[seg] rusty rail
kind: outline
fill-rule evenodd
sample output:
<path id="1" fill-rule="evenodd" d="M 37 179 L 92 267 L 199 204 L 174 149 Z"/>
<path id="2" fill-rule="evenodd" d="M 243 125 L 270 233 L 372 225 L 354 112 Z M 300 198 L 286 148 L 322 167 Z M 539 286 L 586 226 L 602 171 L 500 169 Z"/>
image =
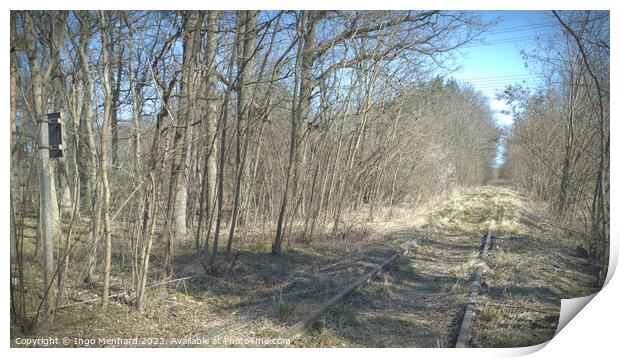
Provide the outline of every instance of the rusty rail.
<path id="1" fill-rule="evenodd" d="M 305 316 L 298 322 L 291 327 L 284 335 L 284 337 L 292 340 L 301 337 L 307 333 L 316 319 L 339 301 L 372 279 L 376 275 L 397 259 L 405 255 L 409 252 L 408 247 L 400 252 L 394 254 L 375 268 L 347 286 L 346 288 L 336 295 L 331 298 L 316 309 Z"/>
<path id="2" fill-rule="evenodd" d="M 481 253 L 475 274 L 474 280 L 471 286 L 469 296 L 457 338 L 455 348 L 462 348 L 466 347 L 471 335 L 471 327 L 481 283 L 482 276 L 484 272 L 484 267 L 488 258 L 488 252 L 490 248 L 492 237 L 491 233 L 487 232 L 483 249 Z"/>

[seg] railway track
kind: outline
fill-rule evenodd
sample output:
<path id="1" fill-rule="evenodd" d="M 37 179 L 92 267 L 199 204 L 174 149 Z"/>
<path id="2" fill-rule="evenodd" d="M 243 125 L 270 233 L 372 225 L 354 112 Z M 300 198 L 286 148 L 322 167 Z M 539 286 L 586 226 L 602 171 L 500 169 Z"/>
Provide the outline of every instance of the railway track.
<path id="1" fill-rule="evenodd" d="M 482 277 L 484 273 L 484 269 L 488 259 L 488 252 L 490 249 L 493 236 L 488 232 L 486 233 L 483 246 L 474 276 L 474 279 L 471 285 L 469 296 L 458 334 L 455 346 L 457 348 L 463 348 L 467 347 L 471 334 L 471 329 L 478 297 L 481 286 Z"/>
<path id="2" fill-rule="evenodd" d="M 312 331 L 314 323 L 327 313 L 330 309 L 346 297 L 355 292 L 369 282 L 382 271 L 386 270 L 395 262 L 399 259 L 409 254 L 409 258 L 415 257 L 415 252 L 408 248 L 413 240 L 403 243 L 403 249 L 393 254 L 364 275 L 349 284 L 342 290 L 323 303 L 317 308 L 308 313 L 299 321 L 293 325 L 285 332 L 283 337 L 289 339 L 294 340 L 302 337 Z M 471 330 L 478 296 L 480 292 L 482 278 L 484 274 L 489 252 L 494 236 L 488 231 L 484 236 L 475 270 L 472 274 L 473 280 L 469 285 L 468 297 L 465 308 L 462 315 L 462 318 L 457 320 L 458 324 L 458 335 L 456 339 L 455 347 L 460 348 L 467 347 L 471 336 Z M 425 234 L 421 240 L 428 238 L 431 234 Z M 435 295 L 429 294 L 429 297 Z"/>
<path id="3" fill-rule="evenodd" d="M 333 306 L 341 300 L 365 284 L 371 281 L 378 273 L 386 268 L 399 258 L 405 256 L 409 251 L 408 247 L 394 254 L 386 260 L 364 275 L 350 284 L 343 290 L 331 298 L 316 309 L 305 316 L 300 321 L 295 324 L 285 333 L 284 337 L 288 339 L 295 339 L 300 337 L 307 333 L 312 327 L 312 323 Z"/>

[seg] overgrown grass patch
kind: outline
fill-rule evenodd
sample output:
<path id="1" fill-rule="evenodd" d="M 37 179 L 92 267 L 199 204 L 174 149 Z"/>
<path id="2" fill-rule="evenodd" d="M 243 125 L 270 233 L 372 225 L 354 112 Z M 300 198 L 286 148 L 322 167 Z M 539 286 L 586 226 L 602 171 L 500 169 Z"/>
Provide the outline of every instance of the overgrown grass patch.
<path id="1" fill-rule="evenodd" d="M 339 326 L 344 326 L 357 327 L 361 326 L 361 322 L 358 315 L 356 308 L 346 304 L 347 303 L 340 303 L 331 309 L 331 316 L 336 319 Z"/>
<path id="2" fill-rule="evenodd" d="M 469 279 L 474 271 L 475 271 L 479 262 L 478 256 L 478 252 L 474 251 L 467 256 L 471 257 L 466 261 L 460 264 L 452 266 L 449 271 L 455 278 L 464 279 Z"/>
<path id="3" fill-rule="evenodd" d="M 502 323 L 505 317 L 505 315 L 501 307 L 494 306 L 488 303 L 484 303 L 483 305 L 479 306 L 478 319 L 483 321 L 487 324 L 492 325 L 498 325 Z"/>
<path id="4" fill-rule="evenodd" d="M 280 302 L 275 305 L 275 313 L 277 317 L 284 319 L 286 319 L 294 315 L 296 311 L 296 309 L 294 305 L 290 303 L 286 302 Z"/>

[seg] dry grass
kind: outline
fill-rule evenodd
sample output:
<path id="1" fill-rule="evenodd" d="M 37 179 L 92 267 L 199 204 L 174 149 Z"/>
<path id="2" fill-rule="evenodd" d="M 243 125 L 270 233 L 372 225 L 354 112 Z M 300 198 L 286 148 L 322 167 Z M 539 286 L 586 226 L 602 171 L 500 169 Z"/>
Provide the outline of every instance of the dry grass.
<path id="1" fill-rule="evenodd" d="M 292 343 L 299 347 L 443 347 L 453 343 L 484 233 L 489 229 L 498 236 L 494 243 L 474 324 L 473 344 L 481 346 L 509 346 L 539 343 L 550 338 L 554 331 L 559 310 L 559 298 L 586 294 L 594 289 L 590 284 L 592 278 L 574 255 L 574 242 L 553 236 L 554 230 L 535 218 L 540 212 L 531 212 L 534 205 L 512 190 L 494 187 L 484 187 L 473 190 L 452 192 L 449 200 L 436 200 L 422 207 L 399 206 L 390 210 L 380 208 L 371 218 L 365 207 L 354 213 L 345 213 L 341 234 L 334 239 L 319 235 L 311 241 L 300 241 L 295 235 L 284 243 L 285 252 L 278 258 L 269 254 L 272 233 L 251 227 L 244 239 L 237 238 L 235 245 L 238 255 L 232 268 L 229 260 L 223 260 L 216 273 L 205 275 L 199 258 L 194 257 L 193 242 L 188 240 L 178 244 L 176 275 L 199 277 L 150 290 L 144 313 L 134 313 L 129 299 L 114 300 L 106 312 L 102 312 L 96 303 L 75 306 L 59 311 L 54 321 L 42 325 L 36 334 L 48 336 L 101 337 L 204 337 L 268 338 L 278 337 L 297 320 L 408 243 L 410 254 L 396 262 L 391 268 L 329 311 L 316 323 L 312 334 Z M 40 268 L 36 259 L 31 258 L 27 266 L 28 286 L 35 294 L 40 284 Z M 70 297 L 77 301 L 97 297 L 100 287 L 79 285 L 70 290 Z M 119 292 L 128 284 L 123 269 L 117 266 L 113 288 Z M 161 247 L 155 247 L 154 276 L 161 262 Z M 219 346 L 239 346 L 222 342 Z M 31 226 L 27 235 L 35 234 Z"/>
<path id="2" fill-rule="evenodd" d="M 550 340 L 554 335 L 559 317 L 560 299 L 586 295 L 598 289 L 594 284 L 594 278 L 588 271 L 584 261 L 575 256 L 575 243 L 565 239 L 562 232 L 548 225 L 540 218 L 546 215 L 547 210 L 542 203 L 535 202 L 511 190 L 497 187 L 495 203 L 499 208 L 493 230 L 497 236 L 490 254 L 489 268 L 484 279 L 485 289 L 480 298 L 474 325 L 472 343 L 477 346 L 498 347 L 509 347 L 535 345 Z"/>

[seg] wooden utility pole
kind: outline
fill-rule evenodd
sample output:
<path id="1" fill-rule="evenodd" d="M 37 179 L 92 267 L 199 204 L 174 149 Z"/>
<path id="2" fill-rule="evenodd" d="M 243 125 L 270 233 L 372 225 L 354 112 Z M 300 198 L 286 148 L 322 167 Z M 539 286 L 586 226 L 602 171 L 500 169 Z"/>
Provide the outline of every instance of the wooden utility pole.
<path id="1" fill-rule="evenodd" d="M 52 173 L 50 160 L 49 135 L 49 125 L 47 117 L 39 119 L 39 153 L 40 175 L 40 188 L 41 212 L 40 216 L 43 247 L 43 286 L 46 293 L 50 286 L 53 275 L 53 245 L 54 235 L 59 231 L 55 226 L 59 224 L 53 219 L 52 192 Z M 51 294 L 46 294 L 44 297 L 43 307 L 44 317 L 48 315 L 51 306 L 50 301 Z"/>

